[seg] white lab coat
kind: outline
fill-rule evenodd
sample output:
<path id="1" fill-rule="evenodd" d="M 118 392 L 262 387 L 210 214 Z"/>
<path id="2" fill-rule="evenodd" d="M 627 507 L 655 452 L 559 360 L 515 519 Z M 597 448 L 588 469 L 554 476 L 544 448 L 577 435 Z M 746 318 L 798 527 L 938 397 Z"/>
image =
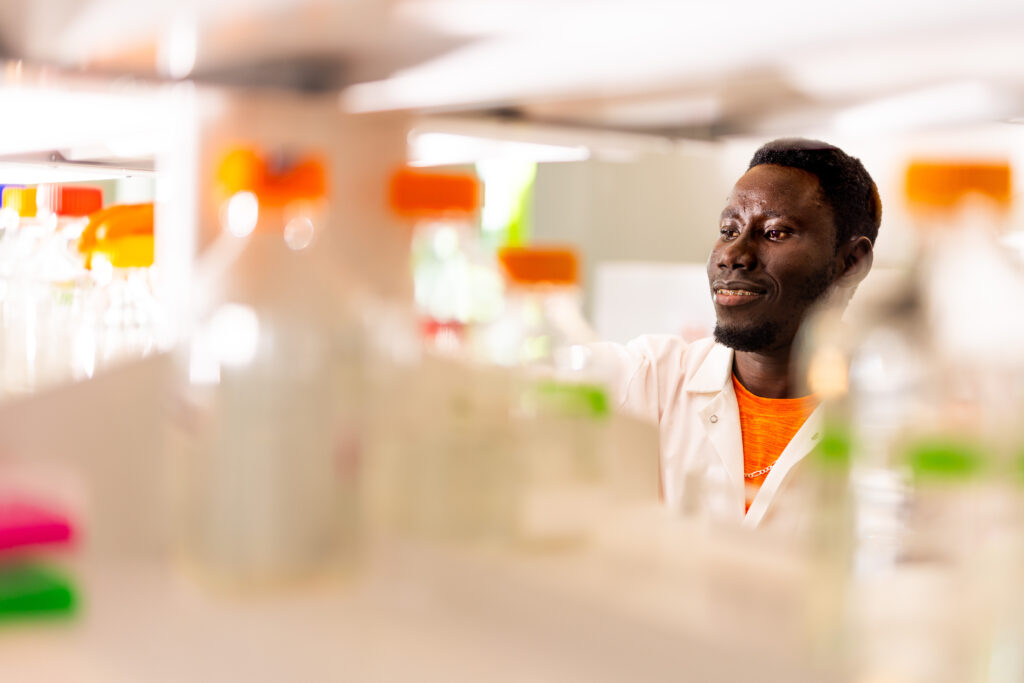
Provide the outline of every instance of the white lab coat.
<path id="1" fill-rule="evenodd" d="M 660 439 L 660 468 L 665 502 L 675 508 L 752 528 L 772 527 L 787 534 L 807 532 L 810 520 L 801 467 L 797 467 L 822 436 L 822 407 L 816 408 L 785 449 L 763 483 L 746 514 L 742 441 L 737 402 L 732 382 L 733 351 L 709 338 L 688 343 L 674 336 L 642 336 L 625 345 L 602 343 L 593 346 L 597 362 L 611 373 L 611 392 L 621 411 L 658 424 Z"/>

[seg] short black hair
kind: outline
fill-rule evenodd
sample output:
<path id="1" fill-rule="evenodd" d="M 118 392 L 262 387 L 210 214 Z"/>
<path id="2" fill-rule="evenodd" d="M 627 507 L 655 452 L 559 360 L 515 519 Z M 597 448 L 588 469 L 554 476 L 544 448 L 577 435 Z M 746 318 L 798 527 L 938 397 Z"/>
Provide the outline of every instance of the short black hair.
<path id="1" fill-rule="evenodd" d="M 832 210 L 837 232 L 837 247 L 861 235 L 866 236 L 874 244 L 880 226 L 882 209 L 877 187 L 859 159 L 848 155 L 837 147 L 821 141 L 801 138 L 784 138 L 769 142 L 757 150 L 751 160 L 747 170 L 757 165 L 768 164 L 801 169 L 816 176 L 821 187 L 824 199 Z"/>

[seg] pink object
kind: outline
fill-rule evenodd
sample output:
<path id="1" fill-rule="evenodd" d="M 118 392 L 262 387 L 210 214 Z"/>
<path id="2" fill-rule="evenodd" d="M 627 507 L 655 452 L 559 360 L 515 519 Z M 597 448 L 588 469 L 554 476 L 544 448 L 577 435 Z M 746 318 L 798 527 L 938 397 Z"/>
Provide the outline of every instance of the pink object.
<path id="1" fill-rule="evenodd" d="M 0 555 L 31 546 L 66 545 L 70 543 L 74 535 L 72 525 L 65 515 L 35 504 L 20 501 L 0 500 Z"/>

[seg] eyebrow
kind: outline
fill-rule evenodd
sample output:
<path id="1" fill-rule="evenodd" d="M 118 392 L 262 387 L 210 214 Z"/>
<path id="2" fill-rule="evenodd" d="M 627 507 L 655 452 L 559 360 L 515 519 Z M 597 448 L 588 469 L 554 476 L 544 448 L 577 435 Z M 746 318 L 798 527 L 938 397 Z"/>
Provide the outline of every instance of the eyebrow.
<path id="1" fill-rule="evenodd" d="M 762 212 L 763 215 L 768 218 L 786 218 L 795 222 L 795 219 L 794 219 L 783 212 L 767 209 Z M 729 208 L 728 207 L 722 211 L 720 218 L 736 218 L 740 216 L 740 212 L 735 209 Z"/>

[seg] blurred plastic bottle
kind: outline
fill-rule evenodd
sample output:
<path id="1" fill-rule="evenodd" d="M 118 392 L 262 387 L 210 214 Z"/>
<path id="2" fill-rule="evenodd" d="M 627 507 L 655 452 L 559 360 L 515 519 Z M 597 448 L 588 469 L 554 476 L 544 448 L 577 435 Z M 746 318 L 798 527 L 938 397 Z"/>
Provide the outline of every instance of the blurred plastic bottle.
<path id="1" fill-rule="evenodd" d="M 94 284 L 87 305 L 87 319 L 81 327 L 76 343 L 76 372 L 91 376 L 94 370 L 123 360 L 141 358 L 156 350 L 159 330 L 166 314 L 154 293 L 153 273 L 154 251 L 154 208 L 152 203 L 113 206 L 92 214 L 78 241 L 78 250 L 83 253 Z"/>
<path id="2" fill-rule="evenodd" d="M 55 242 L 62 244 L 65 250 L 74 253 L 73 248 L 83 233 L 89 221 L 89 216 L 103 207 L 103 193 L 101 188 L 85 186 L 46 184 L 37 187 L 37 213 L 46 219 L 47 238 L 54 238 Z"/>
<path id="3" fill-rule="evenodd" d="M 498 256 L 506 282 L 506 291 L 502 313 L 487 329 L 485 335 L 486 357 L 492 361 L 502 365 L 549 370 L 581 377 L 590 370 L 585 345 L 599 340 L 582 314 L 582 292 L 580 287 L 578 257 L 574 249 L 558 247 L 508 247 L 500 250 Z"/>
<path id="4" fill-rule="evenodd" d="M 23 189 L 22 186 L 9 184 L 4 185 L 0 183 L 0 246 L 4 245 L 2 239 L 15 231 L 19 222 L 21 217 L 16 209 L 12 206 L 2 206 L 2 200 L 4 192 L 9 188 L 12 190 Z"/>
<path id="5" fill-rule="evenodd" d="M 231 589 L 297 579 L 335 570 L 356 558 L 359 538 L 359 508 L 361 360 L 359 341 L 332 277 L 319 267 L 312 249 L 327 185 L 324 163 L 315 158 L 268 161 L 255 151 L 239 148 L 226 156 L 217 175 L 224 202 L 220 219 L 226 232 L 207 250 L 195 291 L 198 322 L 180 357 L 181 386 L 175 414 L 181 446 L 182 494 L 180 505 L 184 558 L 206 579 Z"/>
<path id="6" fill-rule="evenodd" d="M 415 300 L 426 345 L 434 350 L 449 353 L 467 352 L 466 344 L 474 328 L 493 319 L 500 309 L 502 290 L 501 279 L 493 253 L 481 244 L 475 222 L 480 203 L 480 186 L 473 175 L 432 173 L 403 169 L 393 175 L 389 189 L 391 206 L 398 215 L 413 221 L 411 248 Z"/>
<path id="7" fill-rule="evenodd" d="M 13 266 L 16 261 L 15 254 L 12 250 L 16 247 L 24 249 L 33 244 L 33 239 L 37 237 L 41 230 L 37 225 L 37 189 L 33 187 L 24 187 L 4 186 L 2 198 L 2 214 L 4 230 L 2 251 L 3 257 L 0 265 L 5 271 Z"/>
<path id="8" fill-rule="evenodd" d="M 34 310 L 27 305 L 28 299 L 25 293 L 30 283 L 29 273 L 26 269 L 27 262 L 43 232 L 43 228 L 37 219 L 36 188 L 22 188 L 6 187 L 3 192 L 2 208 L 0 212 L 5 227 L 3 237 L 0 241 L 0 300 L 2 307 L 2 330 L 0 330 L 3 391 L 4 395 L 23 394 L 31 391 L 36 386 L 35 367 L 35 341 L 25 330 L 35 329 Z"/>
<path id="9" fill-rule="evenodd" d="M 472 361 L 470 343 L 475 330 L 500 307 L 501 279 L 495 259 L 478 244 L 474 222 L 479 203 L 479 185 L 473 176 L 430 173 L 401 169 L 392 177 L 389 189 L 390 206 L 398 216 L 412 223 L 411 254 L 415 292 L 414 311 L 388 317 L 393 320 L 417 318 L 418 337 L 410 342 L 402 329 L 411 325 L 390 325 L 387 339 L 377 344 L 372 425 L 373 509 L 387 530 L 434 542 L 475 543 L 508 540 L 513 532 L 515 507 L 512 493 L 516 488 L 512 459 L 510 371 Z M 386 320 L 378 313 L 374 327 Z"/>
<path id="10" fill-rule="evenodd" d="M 33 374 L 40 385 L 89 376 L 76 361 L 75 339 L 86 320 L 86 308 L 92 289 L 92 281 L 81 257 L 73 247 L 88 222 L 88 215 L 102 208 L 102 191 L 98 188 L 73 186 L 41 185 L 37 191 L 38 214 L 42 233 L 25 262 L 26 281 L 24 290 L 25 306 L 32 308 L 30 317 L 36 328 L 24 330 L 35 346 L 34 359 L 26 358 L 26 363 L 32 362 L 35 366 Z"/>
<path id="11" fill-rule="evenodd" d="M 605 369 L 599 367 L 588 344 L 598 340 L 582 313 L 578 257 L 572 248 L 518 247 L 499 250 L 499 256 L 506 278 L 505 308 L 497 320 L 481 332 L 489 360 L 500 365 L 515 367 L 524 374 L 514 409 L 515 427 L 520 434 L 521 461 L 523 484 L 519 525 L 523 538 L 555 544 L 581 541 L 607 503 L 608 435 L 610 408 L 607 396 Z"/>
<path id="12" fill-rule="evenodd" d="M 1022 597 L 1015 578 L 1021 568 L 1022 490 L 1017 466 L 1022 434 L 1018 416 L 1024 404 L 1024 322 L 1013 312 L 1024 293 L 1024 279 L 999 241 L 1010 200 L 1010 169 L 1005 163 L 911 163 L 907 173 L 907 198 L 919 232 L 919 255 L 910 273 L 881 293 L 866 314 L 844 325 L 835 311 L 822 314 L 808 329 L 807 375 L 811 389 L 826 401 L 828 431 L 822 449 L 819 545 L 831 559 L 822 564 L 834 577 L 822 583 L 823 592 L 843 595 L 845 602 L 825 611 L 839 620 L 863 676 L 886 675 L 909 681 L 974 681 L 1019 680 L 1021 653 L 1017 612 Z"/>

